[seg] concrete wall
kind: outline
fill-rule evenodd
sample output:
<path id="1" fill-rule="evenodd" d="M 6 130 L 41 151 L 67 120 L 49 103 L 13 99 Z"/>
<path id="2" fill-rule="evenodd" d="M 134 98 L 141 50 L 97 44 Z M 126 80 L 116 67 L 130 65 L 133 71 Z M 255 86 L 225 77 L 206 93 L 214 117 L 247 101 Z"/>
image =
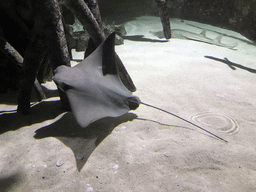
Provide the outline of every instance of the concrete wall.
<path id="1" fill-rule="evenodd" d="M 114 19 L 116 23 L 117 24 L 133 19 L 131 18 L 134 18 L 143 15 L 152 15 L 157 14 L 157 8 L 155 0 L 98 0 L 99 5 L 101 13 L 103 20 L 107 19 L 111 23 Z"/>
<path id="2" fill-rule="evenodd" d="M 213 0 L 209 1 L 199 0 L 185 0 L 182 10 L 182 15 L 184 19 L 188 19 L 206 23 L 234 30 L 242 34 L 251 40 L 256 41 L 256 0 Z"/>
<path id="3" fill-rule="evenodd" d="M 244 35 L 248 38 L 252 40 L 256 41 L 256 0 L 210 0 L 212 1 L 204 0 L 167 0 L 168 5 L 169 9 L 169 13 L 170 17 L 181 18 L 211 24 L 217 26 L 226 28 L 234 30 Z M 158 16 L 157 8 L 155 0 L 98 0 L 103 20 L 106 19 L 110 22 L 114 21 L 118 24 L 132 19 L 139 16 L 144 15 L 153 15 Z"/>

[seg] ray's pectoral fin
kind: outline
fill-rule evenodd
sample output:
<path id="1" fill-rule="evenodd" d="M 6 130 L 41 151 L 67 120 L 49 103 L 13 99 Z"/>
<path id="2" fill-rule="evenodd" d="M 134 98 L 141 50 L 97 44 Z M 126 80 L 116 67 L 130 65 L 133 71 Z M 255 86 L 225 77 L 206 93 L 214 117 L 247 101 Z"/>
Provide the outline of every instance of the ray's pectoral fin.
<path id="1" fill-rule="evenodd" d="M 111 33 L 105 40 L 95 51 L 79 64 L 74 67 L 59 66 L 56 70 L 53 79 L 60 88 L 66 93 L 70 103 L 72 111 L 78 123 L 82 127 L 86 127 L 91 123 L 105 117 L 115 117 L 120 116 L 126 113 L 130 110 L 135 110 L 139 105 L 140 101 L 137 96 L 133 96 L 131 92 L 125 87 L 120 79 L 118 71 L 115 62 L 114 42 L 115 38 L 115 33 Z"/>

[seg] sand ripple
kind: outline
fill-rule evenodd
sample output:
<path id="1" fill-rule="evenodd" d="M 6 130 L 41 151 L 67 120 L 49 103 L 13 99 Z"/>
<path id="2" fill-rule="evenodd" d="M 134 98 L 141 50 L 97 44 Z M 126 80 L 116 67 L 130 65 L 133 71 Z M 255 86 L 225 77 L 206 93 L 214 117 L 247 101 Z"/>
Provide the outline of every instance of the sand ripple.
<path id="1" fill-rule="evenodd" d="M 192 116 L 192 120 L 197 123 L 203 125 L 201 126 L 206 126 L 213 129 L 226 133 L 237 133 L 239 129 L 238 123 L 233 119 L 232 118 L 225 115 L 214 113 L 202 113 Z"/>

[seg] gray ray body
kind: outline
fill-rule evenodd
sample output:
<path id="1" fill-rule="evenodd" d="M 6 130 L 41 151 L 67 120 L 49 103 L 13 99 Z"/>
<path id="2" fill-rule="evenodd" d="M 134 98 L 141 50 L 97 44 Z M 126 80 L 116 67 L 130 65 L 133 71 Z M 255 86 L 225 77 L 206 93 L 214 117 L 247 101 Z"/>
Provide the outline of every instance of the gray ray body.
<path id="1" fill-rule="evenodd" d="M 66 94 L 70 103 L 71 109 L 78 124 L 82 127 L 86 127 L 95 121 L 105 117 L 118 117 L 128 112 L 128 111 L 137 109 L 140 104 L 154 108 L 174 116 L 201 129 L 226 142 L 227 141 L 189 121 L 174 114 L 154 106 L 141 102 L 139 98 L 135 96 L 125 87 L 120 79 L 117 67 L 115 63 L 114 43 L 115 35 L 113 32 L 96 50 L 83 61 L 74 67 L 61 66 L 56 69 L 53 79 L 56 83 Z"/>
<path id="2" fill-rule="evenodd" d="M 125 87 L 120 79 L 118 71 L 115 62 L 114 45 L 115 35 L 113 32 L 96 50 L 83 61 L 77 65 L 73 67 L 61 66 L 56 69 L 53 79 L 58 86 L 63 90 L 64 90 L 68 98 L 71 108 L 73 114 L 78 123 L 82 127 L 86 127 L 93 122 L 105 117 L 115 117 L 123 115 L 132 109 L 136 109 L 139 105 L 139 98 L 135 96 Z M 132 99 L 137 102 L 133 104 Z"/>

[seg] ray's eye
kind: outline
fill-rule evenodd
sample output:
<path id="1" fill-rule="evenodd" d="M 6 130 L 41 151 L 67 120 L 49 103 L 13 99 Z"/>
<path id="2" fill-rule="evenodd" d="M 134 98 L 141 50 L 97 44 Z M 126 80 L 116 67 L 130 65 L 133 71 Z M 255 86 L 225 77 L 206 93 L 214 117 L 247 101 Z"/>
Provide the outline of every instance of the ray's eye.
<path id="1" fill-rule="evenodd" d="M 130 110 L 134 110 L 138 108 L 140 103 L 141 103 L 140 99 L 136 96 L 133 96 L 128 98 L 129 104 L 129 106 Z"/>

